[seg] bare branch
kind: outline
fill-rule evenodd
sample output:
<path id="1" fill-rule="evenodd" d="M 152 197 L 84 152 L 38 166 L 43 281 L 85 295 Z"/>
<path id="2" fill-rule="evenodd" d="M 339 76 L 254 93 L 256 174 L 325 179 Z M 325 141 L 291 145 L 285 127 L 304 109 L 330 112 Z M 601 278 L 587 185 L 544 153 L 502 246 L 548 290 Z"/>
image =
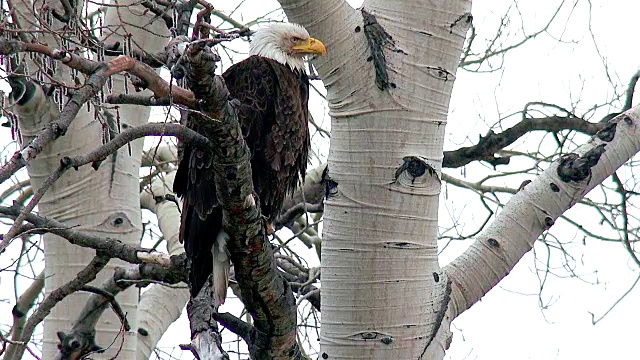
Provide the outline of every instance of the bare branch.
<path id="1" fill-rule="evenodd" d="M 69 241 L 71 244 L 94 249 L 111 257 L 120 259 L 130 263 L 137 264 L 142 263 L 151 257 L 145 256 L 152 252 L 148 249 L 126 245 L 116 239 L 108 237 L 104 238 L 76 230 L 56 220 L 30 213 L 26 216 L 25 220 L 31 224 L 22 225 L 22 230 L 32 233 L 44 233 L 48 232 L 62 237 Z M 14 219 L 21 213 L 21 209 L 17 206 L 7 207 L 0 206 L 0 213 Z M 168 263 L 172 263 L 171 259 L 163 259 L 163 261 L 157 258 L 156 262 Z"/>
<path id="2" fill-rule="evenodd" d="M 626 98 L 624 106 L 622 110 L 623 111 L 625 111 L 631 109 L 633 105 L 633 99 L 637 83 L 640 78 L 640 70 L 638 70 L 632 77 L 628 86 L 626 94 Z"/>
<path id="3" fill-rule="evenodd" d="M 24 190 L 30 186 L 30 181 L 31 180 L 27 179 L 22 181 L 17 182 L 10 186 L 5 189 L 0 196 L 0 201 L 4 201 L 15 192 L 19 192 Z"/>
<path id="4" fill-rule="evenodd" d="M 223 326 L 242 338 L 246 343 L 250 343 L 252 341 L 250 337 L 255 330 L 255 328 L 246 322 L 233 315 L 229 313 L 220 313 L 218 312 L 214 314 L 214 319 L 220 323 Z"/>
<path id="5" fill-rule="evenodd" d="M 524 135 L 532 131 L 537 131 L 558 132 L 564 130 L 575 130 L 586 134 L 593 135 L 605 126 L 601 123 L 591 123 L 579 118 L 571 116 L 562 117 L 560 116 L 551 116 L 543 118 L 525 118 L 514 126 L 500 133 L 495 133 L 491 131 L 485 136 L 480 138 L 476 145 L 461 148 L 457 150 L 444 152 L 443 167 L 454 168 L 466 165 L 474 161 L 481 160 L 486 161 L 493 165 L 508 164 L 509 158 L 496 157 L 495 154 L 499 151 L 510 145 Z M 522 115 L 527 115 L 525 111 Z"/>
<path id="6" fill-rule="evenodd" d="M 98 272 L 104 268 L 108 262 L 110 258 L 102 255 L 96 255 L 88 265 L 78 273 L 77 277 L 49 294 L 49 295 L 40 305 L 28 319 L 21 338 L 21 344 L 16 344 L 16 352 L 12 358 L 7 358 L 7 360 L 17 360 L 21 358 L 26 346 L 36 327 L 50 313 L 52 308 L 66 297 L 80 289 L 95 278 Z"/>
<path id="7" fill-rule="evenodd" d="M 185 256 L 172 258 L 172 266 L 167 269 L 154 264 L 142 264 L 125 268 L 116 268 L 113 275 L 107 279 L 98 287 L 85 285 L 78 290 L 92 292 L 83 309 L 79 312 L 78 317 L 69 333 L 59 333 L 59 354 L 63 355 L 67 353 L 77 353 L 81 356 L 102 349 L 95 341 L 95 327 L 107 306 L 110 305 L 123 324 L 123 329 L 128 332 L 131 328 L 125 314 L 116 300 L 115 296 L 133 285 L 140 286 L 145 286 L 153 282 L 161 282 L 167 284 L 173 284 L 186 281 L 186 267 Z"/>
<path id="8" fill-rule="evenodd" d="M 6 353 L 4 354 L 4 358 L 9 359 L 13 358 L 18 349 L 15 344 L 19 342 L 22 336 L 27 314 L 34 304 L 38 297 L 42 292 L 44 288 L 44 271 L 42 271 L 31 284 L 27 290 L 21 295 L 12 310 L 13 320 L 13 324 L 11 334 L 11 338 L 12 342 L 10 342 L 6 349 Z"/>
<path id="9" fill-rule="evenodd" d="M 48 177 L 37 191 L 27 206 L 23 209 L 21 214 L 17 217 L 13 224 L 0 243 L 0 253 L 3 252 L 17 234 L 20 227 L 28 214 L 32 212 L 35 207 L 47 191 L 69 168 L 76 168 L 93 162 L 95 170 L 100 165 L 97 163 L 103 160 L 126 144 L 136 139 L 149 135 L 160 136 L 170 135 L 179 137 L 186 143 L 191 144 L 196 147 L 207 147 L 210 143 L 205 137 L 190 129 L 178 124 L 158 124 L 147 124 L 134 128 L 130 128 L 123 131 L 119 134 L 111 141 L 92 152 L 83 156 L 69 157 L 64 157 L 60 162 L 60 166 Z"/>
<path id="10" fill-rule="evenodd" d="M 253 192 L 250 161 L 250 152 L 244 140 L 235 110 L 228 101 L 228 91 L 222 79 L 214 75 L 216 57 L 205 49 L 201 51 L 195 46 L 185 52 L 190 70 L 187 74 L 187 79 L 197 98 L 206 100 L 201 103 L 201 107 L 208 117 L 222 119 L 219 125 L 210 127 L 208 136 L 213 144 L 214 169 L 217 196 L 224 212 L 223 225 L 230 238 L 228 246 L 235 269 L 235 278 L 241 290 L 241 299 L 254 320 L 257 334 L 263 334 L 266 338 L 255 339 L 247 345 L 253 359 L 270 359 L 274 357 L 300 358 L 300 353 L 296 339 L 296 326 L 295 301 L 287 283 L 276 270 L 272 247 L 266 236 L 265 229 Z M 201 321 L 208 322 L 206 313 L 202 313 Z M 192 323 L 195 317 L 190 314 Z M 195 113 L 188 116 L 200 116 Z"/>
<path id="11" fill-rule="evenodd" d="M 466 49 L 464 51 L 462 60 L 459 66 L 467 69 L 472 65 L 479 67 L 494 57 L 503 56 L 508 52 L 521 46 L 542 34 L 547 33 L 563 7 L 565 1 L 563 0 L 557 7 L 555 12 L 551 16 L 547 23 L 540 29 L 530 34 L 525 34 L 528 32 L 522 27 L 523 38 L 511 45 L 494 47 L 504 35 L 503 30 L 510 24 L 509 20 L 510 12 L 505 13 L 502 17 L 500 27 L 496 32 L 495 36 L 483 50 L 484 54 L 471 54 L 471 46 L 476 36 L 474 28 Z M 468 59 L 473 55 L 477 55 L 472 59 Z M 516 9 L 517 7 L 517 2 L 514 2 Z"/>
<path id="12" fill-rule="evenodd" d="M 125 331 L 128 331 L 132 328 L 126 318 L 126 315 L 123 311 L 116 299 L 114 294 L 100 288 L 93 286 L 85 285 L 78 290 L 88 292 L 99 295 L 107 300 L 122 323 Z"/>
<path id="13" fill-rule="evenodd" d="M 109 73 L 113 74 L 126 71 L 140 78 L 144 83 L 144 87 L 152 91 L 157 98 L 171 97 L 175 103 L 183 105 L 192 108 L 196 107 L 195 97 L 191 91 L 182 88 L 174 84 L 169 84 L 158 75 L 151 67 L 128 56 L 120 56 L 109 62 Z"/>
<path id="14" fill-rule="evenodd" d="M 629 216 L 627 207 L 629 193 L 626 190 L 622 181 L 617 174 L 618 173 L 613 173 L 612 176 L 617 186 L 617 190 L 621 197 L 622 218 L 623 224 L 622 233 L 622 237 L 624 245 L 631 258 L 638 267 L 640 267 L 640 260 L 637 255 L 631 244 L 629 234 Z"/>
<path id="15" fill-rule="evenodd" d="M 164 97 L 158 98 L 154 96 L 142 95 L 120 94 L 114 95 L 108 95 L 105 100 L 106 103 L 115 104 L 128 104 L 144 106 L 167 106 L 171 105 L 171 97 Z"/>
<path id="16" fill-rule="evenodd" d="M 189 317 L 191 332 L 192 343 L 186 347 L 182 347 L 184 350 L 189 349 L 197 359 L 212 359 L 219 360 L 228 359 L 228 356 L 222 348 L 222 341 L 215 318 L 216 310 L 212 301 L 213 296 L 211 284 L 204 286 L 196 298 L 190 300 L 187 306 L 187 313 Z M 211 283 L 212 277 L 209 276 L 208 282 Z"/>
<path id="17" fill-rule="evenodd" d="M 324 208 L 323 203 L 316 204 L 304 203 L 300 203 L 290 208 L 284 213 L 280 215 L 276 221 L 275 227 L 277 229 L 290 223 L 298 217 L 308 212 L 313 213 L 319 213 L 323 212 Z"/>
<path id="18" fill-rule="evenodd" d="M 159 17 L 165 22 L 167 29 L 170 29 L 174 27 L 173 18 L 169 12 L 172 10 L 168 7 L 164 9 L 160 9 L 154 2 L 147 0 L 143 0 L 140 4 Z"/>

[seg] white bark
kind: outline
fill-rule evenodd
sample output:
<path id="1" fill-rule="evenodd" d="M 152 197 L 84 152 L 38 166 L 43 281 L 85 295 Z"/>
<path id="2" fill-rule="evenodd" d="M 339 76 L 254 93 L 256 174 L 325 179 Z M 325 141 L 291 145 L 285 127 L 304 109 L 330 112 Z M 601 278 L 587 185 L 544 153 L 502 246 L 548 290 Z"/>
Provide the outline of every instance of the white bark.
<path id="1" fill-rule="evenodd" d="M 572 153 L 583 155 L 604 143 L 604 152 L 591 169 L 591 174 L 583 181 L 564 182 L 558 175 L 559 159 L 533 181 L 512 197 L 493 223 L 487 228 L 465 252 L 447 266 L 445 270 L 452 280 L 452 302 L 449 308 L 451 319 L 455 318 L 476 302 L 503 278 L 505 277 L 526 252 L 530 251 L 535 241 L 558 217 L 584 197 L 589 191 L 602 182 L 633 156 L 640 151 L 640 107 L 636 107 L 616 119 L 617 125 L 613 128 L 615 135 L 610 143 L 595 136 L 586 144 L 577 149 Z"/>
<path id="2" fill-rule="evenodd" d="M 327 43 L 328 57 L 314 62 L 326 86 L 332 124 L 331 150 L 329 156 L 329 175 L 337 184 L 337 194 L 326 201 L 322 253 L 322 308 L 321 355 L 333 359 L 442 358 L 450 337 L 448 327 L 443 327 L 435 339 L 431 339 L 447 302 L 446 282 L 437 260 L 437 232 L 439 181 L 445 125 L 451 91 L 467 28 L 467 15 L 470 11 L 470 1 L 415 1 L 407 2 L 365 1 L 364 6 L 394 39 L 396 52 L 385 50 L 390 79 L 397 87 L 382 91 L 375 87 L 373 65 L 367 61 L 369 51 L 362 29 L 363 24 L 360 12 L 346 7 L 342 1 L 281 1 L 290 20 L 304 24 L 311 33 Z M 415 156 L 425 160 L 435 171 L 414 179 L 405 171 L 395 180 L 395 175 L 405 156 Z M 323 14 L 310 18 L 309 14 Z"/>
<path id="3" fill-rule="evenodd" d="M 31 11 L 31 1 L 27 0 L 12 0 L 11 3 L 13 11 L 12 17 L 13 21 L 19 23 L 21 29 L 28 30 L 37 30 L 36 22 Z"/>
<path id="4" fill-rule="evenodd" d="M 137 190 L 137 167 L 125 151 L 118 154 L 119 162 L 110 195 L 110 179 L 111 161 L 107 162 L 96 172 L 90 167 L 83 167 L 76 171 L 67 172 L 45 195 L 39 205 L 39 212 L 70 225 L 80 225 L 81 230 L 105 236 L 115 237 L 128 244 L 137 244 L 140 236 L 140 214 L 138 205 L 129 200 L 136 195 L 131 190 Z M 51 172 L 58 166 L 61 157 L 83 154 L 95 148 L 100 142 L 101 126 L 84 111 L 74 120 L 66 135 L 48 146 L 28 167 L 33 187 L 37 189 Z M 66 283 L 87 265 L 94 251 L 68 244 L 65 240 L 49 234 L 44 236 L 46 287 L 46 294 Z M 43 358 L 53 358 L 56 351 L 56 331 L 68 331 L 89 294 L 77 293 L 70 296 L 57 305 L 45 320 Z M 97 326 L 98 333 L 97 340 L 99 344 L 107 345 L 119 338 L 120 322 L 111 312 L 106 312 Z M 137 289 L 131 289 L 118 296 L 118 300 L 131 323 L 136 323 Z M 127 340 L 119 356 L 124 359 L 131 358 L 135 353 L 135 342 Z M 21 122 L 21 131 L 27 142 L 28 136 L 38 134 L 40 126 L 29 128 Z M 112 274 L 104 272 L 95 282 L 99 283 Z M 141 152 L 140 144 L 132 144 L 132 153 Z M 106 269 L 111 270 L 122 263 L 112 261 Z"/>
<path id="5" fill-rule="evenodd" d="M 146 335 L 138 334 L 138 360 L 149 359 L 159 340 L 170 325 L 179 318 L 183 309 L 190 297 L 189 291 L 186 284 L 180 284 L 183 288 L 171 288 L 156 284 L 148 288 L 141 296 L 138 310 L 139 328 L 146 330 Z M 159 227 L 167 242 L 167 248 L 169 255 L 178 255 L 184 252 L 183 245 L 179 243 L 180 214 L 178 206 L 174 202 L 164 201 L 156 204 L 154 197 L 172 193 L 172 188 L 175 172 L 171 172 L 162 177 L 157 177 L 152 181 L 151 192 L 145 192 L 141 194 L 141 203 L 143 207 L 152 211 L 157 215 Z"/>
<path id="6" fill-rule="evenodd" d="M 142 140 L 131 143 L 130 151 L 126 148 L 118 152 L 115 164 L 112 157 L 105 161 L 97 172 L 88 166 L 67 173 L 52 187 L 39 204 L 40 213 L 72 225 L 80 225 L 78 229 L 104 236 L 116 237 L 124 243 L 135 245 L 139 244 L 141 224 L 138 196 L 138 173 L 142 148 Z M 47 146 L 41 154 L 29 164 L 28 168 L 33 187 L 37 189 L 51 172 L 59 166 L 60 157 L 84 154 L 101 144 L 101 125 L 93 117 L 93 112 L 81 111 L 68 130 L 66 135 Z M 45 235 L 45 266 L 46 282 L 45 289 L 46 295 L 76 275 L 92 258 L 94 251 L 70 245 L 62 239 L 51 235 Z M 123 7 L 124 3 L 119 1 L 120 7 L 111 8 L 105 24 L 120 24 L 124 21 L 124 30 L 120 28 L 118 32 L 126 31 L 133 34 L 139 46 L 146 51 L 155 52 L 162 49 L 167 40 L 144 31 L 149 30 L 156 34 L 166 34 L 165 26 L 160 20 L 148 26 L 150 16 L 140 17 L 144 9 L 135 7 Z M 58 340 L 56 336 L 56 331 L 68 331 L 87 298 L 88 294 L 78 293 L 69 297 L 55 307 L 44 323 L 43 359 L 53 358 Z M 122 334 L 120 321 L 110 312 L 106 312 L 96 327 L 98 345 L 107 346 L 115 340 L 114 346 L 99 358 L 110 358 L 119 352 L 118 359 L 134 359 L 136 355 L 136 333 Z M 22 117 L 20 124 L 25 143 L 38 133 L 46 123 L 56 120 L 55 109 L 49 109 L 51 102 L 43 98 L 41 93 L 25 106 L 39 114 L 45 113 L 53 116 Z M 120 294 L 117 298 L 135 330 L 137 321 L 138 291 L 133 288 Z M 149 108 L 124 106 L 119 109 L 122 125 L 135 126 L 145 123 L 148 118 Z M 104 272 L 99 276 L 95 283 L 101 283 L 105 276 L 112 276 L 113 267 L 124 265 L 118 261 L 111 261 Z M 115 77 L 114 88 L 123 91 L 122 77 Z M 112 35 L 108 41 L 122 40 L 119 35 Z M 125 341 L 122 349 L 118 349 L 123 337 Z M 144 27 L 130 26 L 126 23 L 143 25 Z"/>

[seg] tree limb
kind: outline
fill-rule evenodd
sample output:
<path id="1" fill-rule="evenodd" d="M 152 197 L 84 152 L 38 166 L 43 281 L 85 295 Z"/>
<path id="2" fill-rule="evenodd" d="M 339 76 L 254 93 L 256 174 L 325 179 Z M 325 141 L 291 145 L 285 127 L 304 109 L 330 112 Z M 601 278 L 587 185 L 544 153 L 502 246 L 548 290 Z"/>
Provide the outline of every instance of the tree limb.
<path id="1" fill-rule="evenodd" d="M 22 226 L 23 232 L 38 233 L 51 233 L 63 237 L 72 244 L 97 250 L 111 257 L 120 259 L 133 264 L 137 264 L 152 261 L 161 266 L 169 265 L 169 267 L 174 266 L 180 256 L 169 258 L 165 255 L 155 257 L 151 256 L 152 252 L 148 249 L 126 245 L 116 239 L 107 237 L 105 238 L 79 231 L 73 229 L 67 225 L 56 220 L 30 213 L 26 216 L 25 220 L 30 223 Z M 21 209 L 15 206 L 9 207 L 0 206 L 0 213 L 14 219 L 20 214 Z"/>
<path id="2" fill-rule="evenodd" d="M 112 140 L 90 153 L 82 156 L 68 157 L 64 157 L 60 162 L 60 166 L 50 175 L 36 192 L 31 200 L 14 222 L 9 230 L 4 236 L 0 245 L 0 253 L 4 251 L 16 234 L 28 214 L 32 212 L 35 207 L 50 187 L 70 168 L 76 169 L 89 163 L 93 163 L 96 170 L 99 162 L 105 159 L 110 155 L 126 144 L 136 139 L 151 135 L 161 136 L 166 135 L 176 136 L 184 141 L 197 147 L 207 147 L 209 142 L 205 137 L 190 129 L 178 124 L 167 124 L 160 123 L 156 124 L 146 124 L 138 127 L 126 129 L 119 134 Z"/>
<path id="3" fill-rule="evenodd" d="M 191 48 L 186 51 L 189 68 L 187 78 L 193 91 L 198 99 L 203 99 L 201 106 L 206 115 L 212 118 L 221 118 L 220 122 L 213 122 L 204 118 L 199 121 L 209 121 L 211 125 L 209 136 L 213 145 L 215 179 L 218 199 L 223 209 L 223 226 L 229 237 L 228 247 L 235 270 L 235 277 L 241 290 L 241 299 L 254 320 L 257 333 L 265 335 L 248 343 L 249 350 L 253 359 L 291 358 L 296 359 L 301 357 L 296 338 L 296 320 L 295 301 L 287 283 L 276 270 L 272 247 L 267 238 L 259 207 L 254 196 L 250 162 L 250 152 L 244 140 L 235 110 L 228 101 L 228 91 L 221 78 L 213 76 L 216 58 L 204 49 Z M 200 116 L 195 113 L 188 116 Z"/>
<path id="4" fill-rule="evenodd" d="M 123 311 L 116 299 L 115 294 L 110 292 L 106 290 L 95 286 L 85 285 L 78 290 L 88 292 L 98 295 L 106 300 L 106 303 L 110 304 L 112 308 L 122 323 L 125 331 L 130 331 L 131 327 L 129 323 L 126 318 L 126 315 Z"/>
<path id="5" fill-rule="evenodd" d="M 275 228 L 278 229 L 283 226 L 289 225 L 291 223 L 297 218 L 302 215 L 308 212 L 313 213 L 321 213 L 324 208 L 323 203 L 316 204 L 306 203 L 300 203 L 295 205 L 288 209 L 278 217 L 275 224 Z"/>
<path id="6" fill-rule="evenodd" d="M 19 344 L 16 345 L 16 352 L 12 358 L 7 358 L 7 360 L 17 360 L 21 358 L 26 346 L 36 327 L 50 313 L 52 308 L 66 297 L 80 289 L 95 278 L 98 272 L 104 268 L 108 262 L 110 258 L 103 255 L 96 255 L 92 260 L 75 278 L 59 288 L 51 292 L 29 318 L 26 324 Z"/>
<path id="7" fill-rule="evenodd" d="M 635 90 L 638 80 L 640 80 L 640 70 L 638 70 L 632 77 L 629 84 L 627 89 L 625 103 L 623 108 L 622 111 L 625 111 L 631 109 L 633 105 L 633 99 L 635 91 Z"/>
<path id="8" fill-rule="evenodd" d="M 15 342 L 19 342 L 22 336 L 27 314 L 34 304 L 38 297 L 42 292 L 44 288 L 44 271 L 42 271 L 31 284 L 27 290 L 21 295 L 12 310 L 13 322 L 11 333 L 11 338 L 12 342 L 9 342 L 4 355 L 4 359 L 10 359 L 14 357 L 15 353 L 18 349 Z"/>
<path id="9" fill-rule="evenodd" d="M 93 292 L 87 301 L 69 333 L 59 332 L 58 336 L 60 341 L 58 354 L 60 359 L 65 358 L 66 354 L 77 354 L 81 356 L 102 349 L 95 341 L 96 325 L 109 304 L 121 320 L 124 331 L 129 331 L 130 327 L 123 312 L 115 298 L 116 295 L 133 285 L 140 286 L 145 286 L 153 282 L 159 281 L 168 284 L 174 284 L 186 281 L 186 264 L 184 256 L 173 258 L 175 266 L 168 269 L 154 264 L 141 264 L 124 268 L 116 268 L 113 276 L 108 278 L 98 287 L 85 285 L 78 290 L 83 291 Z"/>
<path id="10" fill-rule="evenodd" d="M 227 312 L 223 313 L 218 312 L 213 315 L 215 320 L 228 329 L 245 340 L 246 344 L 251 342 L 251 335 L 255 330 L 255 328 L 246 322 L 235 316 Z"/>
<path id="11" fill-rule="evenodd" d="M 494 222 L 479 235 L 469 249 L 444 268 L 452 282 L 450 314 L 452 320 L 475 303 L 503 278 L 523 255 L 531 249 L 536 239 L 545 231 L 568 209 L 579 201 L 593 188 L 599 184 L 640 150 L 638 123 L 640 116 L 640 107 L 636 107 L 610 120 L 584 145 L 555 161 L 535 179 L 514 195 L 497 216 Z M 524 203 L 530 204 L 533 200 L 536 206 L 523 206 Z M 476 279 L 484 279 L 479 284 Z M 528 224 L 525 228 L 519 224 Z M 494 265 L 487 267 L 487 262 Z"/>
<path id="12" fill-rule="evenodd" d="M 457 150 L 444 152 L 443 167 L 454 168 L 461 167 L 478 160 L 483 160 L 495 165 L 505 164 L 509 162 L 509 158 L 500 158 L 495 156 L 496 152 L 503 149 L 519 139 L 522 136 L 532 131 L 537 131 L 558 132 L 564 130 L 575 130 L 590 135 L 594 134 L 604 127 L 604 124 L 598 123 L 591 123 L 577 117 L 569 116 L 552 116 L 543 118 L 525 118 L 514 126 L 500 133 L 495 133 L 491 131 L 485 136 L 480 138 L 476 145 L 461 148 Z"/>
<path id="13" fill-rule="evenodd" d="M 228 356 L 222 348 L 222 339 L 218 329 L 218 325 L 214 317 L 217 311 L 211 299 L 213 299 L 212 288 L 212 276 L 209 276 L 208 282 L 199 293 L 196 298 L 191 299 L 187 305 L 187 313 L 190 321 L 191 335 L 192 343 L 187 347 L 181 347 L 184 349 L 189 349 L 197 359 L 208 360 L 229 360 Z"/>

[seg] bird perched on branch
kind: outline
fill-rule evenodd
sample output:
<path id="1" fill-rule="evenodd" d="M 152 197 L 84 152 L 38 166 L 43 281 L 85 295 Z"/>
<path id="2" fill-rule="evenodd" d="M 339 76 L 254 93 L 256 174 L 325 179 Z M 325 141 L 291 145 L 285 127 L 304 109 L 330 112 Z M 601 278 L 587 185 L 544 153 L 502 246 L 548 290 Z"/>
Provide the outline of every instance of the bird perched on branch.
<path id="1" fill-rule="evenodd" d="M 250 57 L 232 66 L 222 75 L 232 98 L 237 100 L 235 107 L 245 140 L 251 152 L 252 177 L 255 193 L 259 196 L 262 214 L 270 224 L 279 214 L 285 197 L 294 191 L 300 178 L 304 179 L 307 164 L 310 141 L 308 126 L 308 107 L 309 83 L 304 68 L 305 57 L 309 55 L 325 55 L 325 48 L 321 41 L 312 38 L 302 26 L 290 23 L 277 23 L 261 29 L 254 34 L 250 47 Z M 206 282 L 209 275 L 213 273 L 213 293 L 216 307 L 223 303 L 226 296 L 230 263 L 226 245 L 227 237 L 222 227 L 222 210 L 217 198 L 212 165 L 213 156 L 211 152 L 184 146 L 174 183 L 174 192 L 183 198 L 183 206 L 180 236 L 191 264 L 189 277 L 192 297 L 196 297 Z M 197 124 L 191 124 L 194 130 L 199 131 Z"/>

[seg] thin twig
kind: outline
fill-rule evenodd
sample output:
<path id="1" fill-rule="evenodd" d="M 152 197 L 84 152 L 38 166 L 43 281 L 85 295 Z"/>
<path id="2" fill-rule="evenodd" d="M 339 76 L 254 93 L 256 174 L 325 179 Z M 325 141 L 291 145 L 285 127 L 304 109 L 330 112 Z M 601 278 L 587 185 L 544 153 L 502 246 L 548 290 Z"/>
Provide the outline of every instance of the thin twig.
<path id="1" fill-rule="evenodd" d="M 73 157 L 64 157 L 60 162 L 60 166 L 46 179 L 28 204 L 14 222 L 8 232 L 4 235 L 0 245 L 0 254 L 4 251 L 15 237 L 27 215 L 30 214 L 51 186 L 70 168 L 78 168 L 89 163 L 96 164 L 103 160 L 123 146 L 136 139 L 151 135 L 158 136 L 176 136 L 186 143 L 191 144 L 196 147 L 207 147 L 210 141 L 205 137 L 190 129 L 182 125 L 174 124 L 152 123 L 124 130 L 110 141 L 92 152 L 85 155 Z M 97 169 L 97 165 L 93 166 Z"/>
<path id="2" fill-rule="evenodd" d="M 120 319 L 122 323 L 123 327 L 125 331 L 130 331 L 131 327 L 127 320 L 126 315 L 113 294 L 100 288 L 88 285 L 85 285 L 78 290 L 94 293 L 101 296 L 105 298 L 110 304 L 116 314 Z"/>
<path id="3" fill-rule="evenodd" d="M 6 360 L 17 360 L 21 358 L 26 346 L 36 327 L 40 323 L 49 315 L 54 307 L 65 298 L 71 294 L 79 290 L 85 285 L 96 278 L 97 273 L 103 269 L 107 264 L 110 258 L 101 254 L 95 256 L 87 266 L 77 274 L 75 278 L 57 289 L 53 290 L 28 319 L 21 338 L 21 344 L 17 344 L 16 352 L 14 358 Z"/>

